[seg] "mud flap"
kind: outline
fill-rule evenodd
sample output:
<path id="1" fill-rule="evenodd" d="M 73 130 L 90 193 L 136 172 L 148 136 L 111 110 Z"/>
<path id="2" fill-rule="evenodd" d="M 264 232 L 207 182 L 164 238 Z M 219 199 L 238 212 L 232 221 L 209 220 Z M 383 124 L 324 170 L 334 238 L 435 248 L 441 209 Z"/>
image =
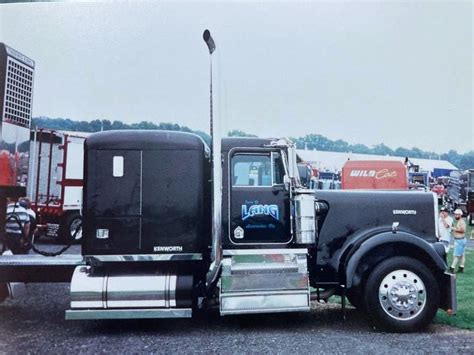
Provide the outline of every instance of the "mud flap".
<path id="1" fill-rule="evenodd" d="M 456 314 L 457 310 L 457 302 L 456 279 L 456 275 L 451 273 L 446 272 L 443 274 L 443 278 L 442 285 L 445 286 L 441 288 L 440 308 L 446 311 L 450 315 Z"/>
<path id="2" fill-rule="evenodd" d="M 0 302 L 3 302 L 9 295 L 9 289 L 6 283 L 0 283 Z"/>

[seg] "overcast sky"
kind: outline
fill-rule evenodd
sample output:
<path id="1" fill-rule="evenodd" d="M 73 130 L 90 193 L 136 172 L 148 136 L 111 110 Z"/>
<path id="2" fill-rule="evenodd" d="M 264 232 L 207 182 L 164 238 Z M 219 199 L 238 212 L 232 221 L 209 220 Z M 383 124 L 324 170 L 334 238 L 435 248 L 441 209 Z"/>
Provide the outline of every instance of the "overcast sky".
<path id="1" fill-rule="evenodd" d="M 157 122 L 173 122 L 208 132 L 208 52 L 202 40 L 202 31 L 209 27 L 217 45 L 215 56 L 216 73 L 215 88 L 219 105 L 217 112 L 224 130 L 237 129 L 263 136 L 299 136 L 311 133 L 368 145 L 383 143 L 393 148 L 400 146 L 443 152 L 453 149 L 463 152 L 474 149 L 472 2 L 344 2 L 233 4 L 199 3 L 95 3 L 0 4 L 0 40 L 34 59 L 36 63 L 33 115 L 70 118 L 76 120 L 108 119 L 135 122 L 146 120 Z"/>

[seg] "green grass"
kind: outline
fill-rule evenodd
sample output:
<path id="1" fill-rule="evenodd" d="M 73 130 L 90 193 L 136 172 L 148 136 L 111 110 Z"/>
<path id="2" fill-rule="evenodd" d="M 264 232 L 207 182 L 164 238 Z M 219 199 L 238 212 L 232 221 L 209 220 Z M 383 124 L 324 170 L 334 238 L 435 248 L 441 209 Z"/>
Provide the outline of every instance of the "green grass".
<path id="1" fill-rule="evenodd" d="M 458 307 L 456 315 L 450 316 L 444 311 L 438 311 L 435 321 L 441 323 L 461 328 L 474 330 L 474 251 L 470 250 L 467 250 L 466 255 L 465 272 L 461 274 L 457 274 L 457 293 Z M 452 250 L 448 258 L 450 264 L 452 260 Z M 468 228 L 469 232 L 472 228 Z M 471 236 L 468 233 L 468 238 Z"/>

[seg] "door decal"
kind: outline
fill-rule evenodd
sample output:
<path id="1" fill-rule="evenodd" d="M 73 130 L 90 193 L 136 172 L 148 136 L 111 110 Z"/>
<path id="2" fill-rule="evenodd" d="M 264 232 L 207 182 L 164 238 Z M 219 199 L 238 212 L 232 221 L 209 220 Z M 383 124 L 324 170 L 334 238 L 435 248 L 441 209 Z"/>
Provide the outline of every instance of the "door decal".
<path id="1" fill-rule="evenodd" d="M 235 227 L 234 234 L 234 238 L 237 239 L 243 239 L 244 237 L 244 232 L 243 227 L 242 229 L 239 225 L 236 229 Z"/>
<path id="2" fill-rule="evenodd" d="M 244 203 L 241 207 L 241 213 L 243 221 L 250 217 L 259 216 L 269 216 L 273 218 L 279 222 L 279 207 L 275 204 L 269 204 L 271 205 L 263 204 L 253 204 L 248 206 Z"/>

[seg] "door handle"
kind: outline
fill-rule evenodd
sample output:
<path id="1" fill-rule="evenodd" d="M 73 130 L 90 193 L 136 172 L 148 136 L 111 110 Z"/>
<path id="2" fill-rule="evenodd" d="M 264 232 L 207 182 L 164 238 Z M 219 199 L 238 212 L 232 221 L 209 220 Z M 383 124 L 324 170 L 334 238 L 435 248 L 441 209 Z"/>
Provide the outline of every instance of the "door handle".
<path id="1" fill-rule="evenodd" d="M 284 191 L 285 189 L 285 185 L 283 184 L 279 184 L 277 185 L 273 185 L 272 188 L 272 192 L 277 193 L 281 191 Z"/>

